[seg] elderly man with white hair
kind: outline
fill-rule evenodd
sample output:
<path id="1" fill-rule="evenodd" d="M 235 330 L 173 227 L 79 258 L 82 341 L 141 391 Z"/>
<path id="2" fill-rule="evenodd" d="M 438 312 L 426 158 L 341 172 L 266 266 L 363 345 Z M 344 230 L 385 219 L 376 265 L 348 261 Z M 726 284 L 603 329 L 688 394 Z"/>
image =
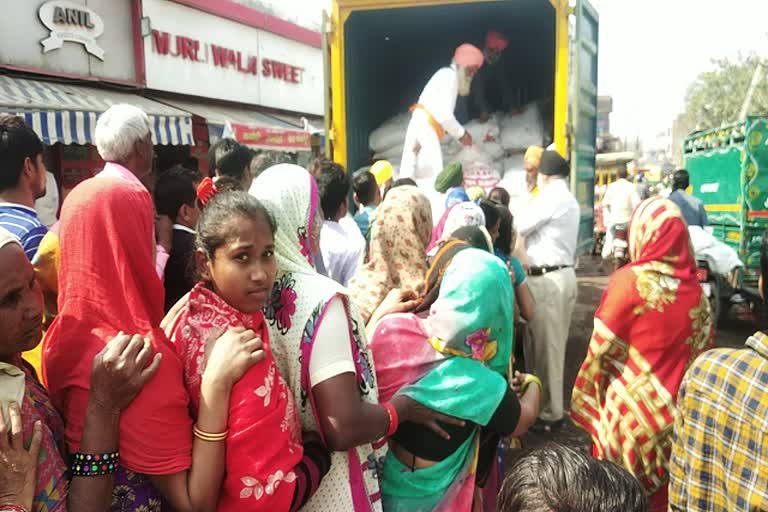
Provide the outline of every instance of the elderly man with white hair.
<path id="1" fill-rule="evenodd" d="M 438 220 L 443 212 L 444 198 L 434 190 L 435 177 L 443 170 L 443 161 L 441 141 L 447 132 L 465 146 L 470 146 L 473 142 L 471 136 L 455 117 L 456 102 L 458 96 L 468 97 L 473 78 L 484 63 L 483 51 L 469 44 L 462 44 L 455 51 L 451 64 L 438 70 L 430 79 L 424 88 L 416 104 L 411 107 L 412 116 L 407 129 L 398 178 L 412 178 L 417 182 L 423 193 L 427 194 L 432 204 L 433 218 Z"/>
<path id="2" fill-rule="evenodd" d="M 118 104 L 112 106 L 99 117 L 95 131 L 95 140 L 98 152 L 106 164 L 101 172 L 96 177 L 118 178 L 141 184 L 141 179 L 152 172 L 154 156 L 151 125 L 148 115 L 141 109 L 129 104 Z M 165 268 L 169 257 L 172 240 L 172 220 L 157 217 L 156 271 L 162 280 Z"/>

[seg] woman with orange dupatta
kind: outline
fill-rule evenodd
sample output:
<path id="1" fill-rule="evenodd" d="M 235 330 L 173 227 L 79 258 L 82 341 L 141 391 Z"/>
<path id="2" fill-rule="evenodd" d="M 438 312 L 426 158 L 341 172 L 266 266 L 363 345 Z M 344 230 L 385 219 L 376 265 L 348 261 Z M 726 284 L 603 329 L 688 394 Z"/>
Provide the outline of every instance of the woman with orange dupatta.
<path id="1" fill-rule="evenodd" d="M 604 294 L 594 321 L 594 329 L 587 355 L 578 375 L 572 397 L 572 419 L 591 434 L 593 456 L 621 464 L 637 477 L 650 497 L 651 511 L 666 511 L 669 461 L 678 390 L 686 369 L 697 356 L 711 345 L 713 333 L 709 305 L 696 276 L 696 264 L 686 225 L 677 206 L 663 198 L 652 198 L 639 205 L 631 219 L 629 244 L 631 263 L 615 272 Z"/>
<path id="2" fill-rule="evenodd" d="M 119 443 L 120 465 L 115 477 L 112 511 L 160 511 L 165 500 L 177 512 L 215 508 L 223 475 L 229 396 L 232 386 L 248 368 L 264 358 L 261 340 L 251 331 L 240 332 L 228 331 L 217 340 L 209 356 L 203 382 L 202 398 L 193 441 L 193 427 L 188 408 L 189 398 L 183 383 L 182 365 L 173 347 L 160 328 L 164 302 L 163 286 L 156 272 L 153 238 L 154 222 L 151 196 L 139 181 L 97 176 L 82 183 L 71 192 L 64 205 L 60 223 L 59 313 L 48 332 L 43 351 L 43 373 L 52 401 L 65 420 L 65 440 L 71 453 L 77 452 L 82 438 L 90 380 L 91 361 L 109 339 L 120 332 L 140 334 L 162 358 L 159 370 L 120 417 Z"/>

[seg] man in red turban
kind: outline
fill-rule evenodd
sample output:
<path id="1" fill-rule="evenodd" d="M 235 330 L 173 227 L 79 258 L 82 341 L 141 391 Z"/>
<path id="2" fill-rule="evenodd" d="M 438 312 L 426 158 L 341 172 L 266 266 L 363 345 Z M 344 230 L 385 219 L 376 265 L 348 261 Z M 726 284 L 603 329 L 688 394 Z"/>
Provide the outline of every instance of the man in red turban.
<path id="1" fill-rule="evenodd" d="M 399 177 L 415 179 L 423 191 L 428 194 L 434 191 L 434 180 L 443 169 L 443 160 L 440 142 L 446 132 L 466 146 L 472 145 L 472 137 L 457 120 L 454 113 L 457 96 L 469 96 L 472 80 L 484 63 L 483 51 L 470 44 L 462 44 L 455 51 L 451 65 L 440 69 L 433 75 L 423 90 L 416 104 L 411 107 L 412 116 L 406 134 Z M 434 205 L 435 198 L 430 197 Z"/>
<path id="2" fill-rule="evenodd" d="M 484 47 L 485 66 L 479 72 L 473 81 L 470 99 L 472 109 L 481 121 L 487 121 L 494 110 L 512 110 L 514 100 L 513 95 L 514 91 L 510 81 L 511 76 L 508 69 L 501 60 L 502 55 L 509 44 L 508 38 L 500 32 L 492 30 L 487 32 Z"/>

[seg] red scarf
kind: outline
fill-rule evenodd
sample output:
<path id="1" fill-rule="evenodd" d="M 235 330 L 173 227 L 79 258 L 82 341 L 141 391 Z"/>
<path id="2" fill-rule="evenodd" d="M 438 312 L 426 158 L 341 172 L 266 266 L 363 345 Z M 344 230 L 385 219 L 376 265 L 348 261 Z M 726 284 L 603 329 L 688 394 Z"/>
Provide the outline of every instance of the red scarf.
<path id="1" fill-rule="evenodd" d="M 65 418 L 67 443 L 71 451 L 77 451 L 80 443 L 90 388 L 90 378 L 93 358 L 118 331 L 150 337 L 154 351 L 162 353 L 163 358 L 158 371 L 121 416 L 119 443 L 122 465 L 133 472 L 154 475 L 169 475 L 186 470 L 191 466 L 192 425 L 188 409 L 188 396 L 183 385 L 181 361 L 159 327 L 163 313 L 164 291 L 155 269 L 153 205 L 150 194 L 141 184 L 114 178 L 96 177 L 79 184 L 67 198 L 61 213 L 58 316 L 47 333 L 43 353 L 43 375 L 53 403 Z"/>
<path id="2" fill-rule="evenodd" d="M 622 464 L 639 479 L 649 493 L 665 493 L 668 476 L 667 470 L 678 390 L 686 369 L 699 353 L 711 345 L 712 333 L 709 307 L 696 276 L 696 265 L 686 225 L 678 208 L 666 199 L 654 198 L 642 203 L 633 214 L 630 227 L 630 252 L 632 263 L 616 272 L 605 291 L 595 319 L 595 326 L 587 355 L 577 378 L 572 401 L 572 418 L 592 435 L 594 456 Z"/>
<path id="3" fill-rule="evenodd" d="M 204 370 L 204 354 L 206 341 L 214 330 L 223 326 L 242 326 L 255 331 L 265 343 L 267 359 L 250 368 L 232 389 L 229 414 L 229 436 L 227 440 L 226 476 L 218 507 L 219 512 L 289 510 L 294 491 L 296 476 L 292 469 L 302 460 L 301 429 L 292 395 L 280 374 L 269 346 L 269 332 L 262 312 L 247 315 L 233 308 L 200 282 L 193 290 L 174 307 L 164 322 L 165 329 L 184 363 L 185 382 L 191 398 L 195 416 L 199 406 L 201 377 Z"/>

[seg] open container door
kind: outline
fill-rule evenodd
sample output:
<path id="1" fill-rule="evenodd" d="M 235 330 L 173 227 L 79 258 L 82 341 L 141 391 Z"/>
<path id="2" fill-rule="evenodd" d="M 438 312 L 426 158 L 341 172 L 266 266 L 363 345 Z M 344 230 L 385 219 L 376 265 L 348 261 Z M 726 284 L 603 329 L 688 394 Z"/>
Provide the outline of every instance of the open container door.
<path id="1" fill-rule="evenodd" d="M 325 146 L 324 151 L 326 158 L 332 158 L 333 152 L 333 143 L 332 100 L 332 86 L 331 63 L 331 49 L 333 33 L 331 17 L 327 11 L 323 8 L 322 15 L 322 45 L 324 78 L 323 82 L 324 90 L 324 113 L 325 135 Z"/>
<path id="2" fill-rule="evenodd" d="M 571 107 L 572 140 L 571 149 L 571 189 L 580 204 L 581 212 L 577 254 L 584 254 L 591 250 L 594 242 L 594 186 L 596 163 L 598 49 L 599 19 L 596 11 L 587 0 L 577 0 L 575 9 L 576 23 L 573 52 L 574 65 L 572 78 L 573 92 Z"/>

